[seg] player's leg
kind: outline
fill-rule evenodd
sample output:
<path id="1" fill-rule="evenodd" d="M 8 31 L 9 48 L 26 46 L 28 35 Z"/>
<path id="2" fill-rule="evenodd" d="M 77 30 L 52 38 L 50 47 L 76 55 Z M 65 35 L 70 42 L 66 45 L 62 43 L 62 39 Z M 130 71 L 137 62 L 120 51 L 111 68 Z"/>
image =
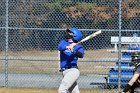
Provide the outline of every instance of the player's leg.
<path id="1" fill-rule="evenodd" d="M 71 68 L 73 69 L 70 69 L 63 71 L 63 74 L 64 76 L 61 82 L 58 92 L 61 93 L 68 93 L 68 89 L 75 83 L 78 78 L 80 74 L 79 70 L 75 68 Z"/>

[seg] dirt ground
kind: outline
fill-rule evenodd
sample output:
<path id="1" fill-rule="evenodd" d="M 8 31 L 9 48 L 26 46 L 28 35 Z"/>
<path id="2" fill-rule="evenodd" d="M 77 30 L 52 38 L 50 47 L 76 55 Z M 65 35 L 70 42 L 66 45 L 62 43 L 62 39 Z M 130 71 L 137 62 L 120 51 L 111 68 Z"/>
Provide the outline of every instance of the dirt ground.
<path id="1" fill-rule="evenodd" d="M 8 67 L 9 73 L 59 73 L 58 69 L 59 65 L 57 64 L 59 64 L 58 59 L 59 61 L 59 55 L 58 51 L 37 51 L 33 50 L 35 51 L 29 51 L 15 52 L 9 51 L 8 58 L 12 60 L 7 61 L 9 62 L 8 63 L 9 69 Z M 110 67 L 115 66 L 115 62 L 94 62 L 94 60 L 98 60 L 103 59 L 101 60 L 107 59 L 109 60 L 111 58 L 117 58 L 117 53 L 111 53 L 106 50 L 108 49 L 99 49 L 97 50 L 86 50 L 85 53 L 85 57 L 83 59 L 79 59 L 79 63 L 78 61 L 79 68 L 82 74 L 104 74 L 102 73 L 107 74 L 110 68 Z M 4 70 L 5 62 L 4 60 L 0 62 L 0 71 L 3 72 Z M 4 52 L 0 53 L 4 56 Z"/>

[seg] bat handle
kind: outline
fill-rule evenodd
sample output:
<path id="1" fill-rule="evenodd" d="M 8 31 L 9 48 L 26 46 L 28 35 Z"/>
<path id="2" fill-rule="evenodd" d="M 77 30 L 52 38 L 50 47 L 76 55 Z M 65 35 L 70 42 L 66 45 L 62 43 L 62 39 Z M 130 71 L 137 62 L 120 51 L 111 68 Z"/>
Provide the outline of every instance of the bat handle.
<path id="1" fill-rule="evenodd" d="M 78 44 L 82 43 L 80 42 L 76 43 Z"/>
<path id="2" fill-rule="evenodd" d="M 79 43 L 72 43 L 71 46 L 73 46 L 73 47 L 77 45 Z"/>

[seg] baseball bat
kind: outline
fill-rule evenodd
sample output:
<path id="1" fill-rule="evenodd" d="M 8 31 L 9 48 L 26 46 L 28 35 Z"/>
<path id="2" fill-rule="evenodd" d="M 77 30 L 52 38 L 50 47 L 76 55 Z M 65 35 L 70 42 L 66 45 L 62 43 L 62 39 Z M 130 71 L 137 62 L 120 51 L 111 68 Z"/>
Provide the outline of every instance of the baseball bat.
<path id="1" fill-rule="evenodd" d="M 102 31 L 100 30 L 98 31 L 97 31 L 86 37 L 77 43 L 78 44 L 79 44 L 88 40 L 92 38 L 97 36 L 98 35 L 102 33 Z"/>

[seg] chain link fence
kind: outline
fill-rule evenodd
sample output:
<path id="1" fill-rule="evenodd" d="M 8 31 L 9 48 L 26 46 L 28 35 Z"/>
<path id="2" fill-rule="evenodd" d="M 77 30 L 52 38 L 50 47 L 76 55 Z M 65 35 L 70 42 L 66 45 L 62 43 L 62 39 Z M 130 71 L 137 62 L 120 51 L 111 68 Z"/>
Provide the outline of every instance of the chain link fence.
<path id="1" fill-rule="evenodd" d="M 133 32 L 139 34 L 140 30 L 140 0 L 123 0 L 120 4 L 118 0 L 0 0 L 0 54 L 1 52 L 0 61 L 1 59 L 0 68 L 0 86 L 11 87 L 26 87 L 49 88 L 58 88 L 60 82 L 62 77 L 60 72 L 58 70 L 59 54 L 57 48 L 59 41 L 64 38 L 64 32 L 66 28 L 72 27 L 76 27 L 80 29 L 85 37 L 100 29 L 104 32 L 102 34 L 94 38 L 83 43 L 82 44 L 85 50 L 85 57 L 79 60 L 79 68 L 81 72 L 81 75 L 78 82 L 81 89 L 89 89 L 86 91 L 94 90 L 95 92 L 99 91 L 101 93 L 105 91 L 108 93 L 117 93 L 121 90 L 119 87 L 124 88 L 120 84 L 124 85 L 131 79 L 129 78 L 125 81 L 118 79 L 119 74 L 117 67 L 121 67 L 121 62 L 117 61 L 119 56 L 117 52 L 113 53 L 106 51 L 114 48 L 114 44 L 111 43 L 111 36 L 132 36 Z M 127 45 L 122 45 L 122 49 L 127 49 Z M 129 68 L 128 63 L 126 67 Z M 111 77 L 112 74 L 115 77 Z"/>

